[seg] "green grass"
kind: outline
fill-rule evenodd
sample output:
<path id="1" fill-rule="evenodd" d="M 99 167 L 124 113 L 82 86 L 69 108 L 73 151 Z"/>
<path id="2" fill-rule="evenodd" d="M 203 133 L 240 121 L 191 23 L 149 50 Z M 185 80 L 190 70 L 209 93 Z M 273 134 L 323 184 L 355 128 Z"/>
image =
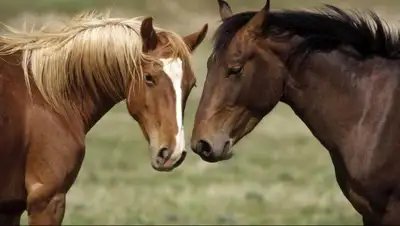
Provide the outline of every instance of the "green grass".
<path id="1" fill-rule="evenodd" d="M 205 163 L 191 152 L 182 166 L 170 173 L 158 173 L 151 168 L 147 147 L 137 125 L 125 112 L 124 106 L 118 106 L 103 119 L 87 137 L 87 155 L 82 169 L 77 181 L 68 195 L 67 209 L 64 224 L 240 224 L 361 224 L 360 219 L 340 191 L 336 183 L 331 162 L 327 153 L 303 125 L 286 106 L 279 106 L 252 134 L 247 137 L 235 148 L 236 156 L 229 161 L 216 164 Z M 192 117 L 186 119 L 186 131 L 190 133 Z M 187 115 L 193 115 L 193 103 Z"/>
<path id="2" fill-rule="evenodd" d="M 198 157 L 190 152 L 185 162 L 175 171 L 168 173 L 155 172 L 151 167 L 147 146 L 137 125 L 128 115 L 123 105 L 119 105 L 96 125 L 87 138 L 87 155 L 78 179 L 68 195 L 67 209 L 64 224 L 249 224 L 360 224 L 361 220 L 337 187 L 329 155 L 304 126 L 286 106 L 281 105 L 263 121 L 255 131 L 235 147 L 236 155 L 229 161 L 213 164 L 204 162 Z M 186 120 L 187 136 L 189 138 L 194 107 L 193 101 L 188 110 L 188 116 Z"/>
<path id="3" fill-rule="evenodd" d="M 87 136 L 87 153 L 83 166 L 76 182 L 68 193 L 66 214 L 63 224 L 235 224 L 361 224 L 361 219 L 343 195 L 337 185 L 332 164 L 328 153 L 316 140 L 311 133 L 286 105 L 280 105 L 249 135 L 242 140 L 235 148 L 235 157 L 231 160 L 215 164 L 206 163 L 190 151 L 186 161 L 177 169 L 169 173 L 155 172 L 150 165 L 150 157 L 146 142 L 136 122 L 128 115 L 125 105 L 121 103 L 105 116 Z M 195 4 L 191 0 L 187 7 L 199 9 L 198 11 L 187 11 L 183 14 L 178 14 L 172 10 L 175 5 L 171 3 L 165 15 L 155 14 L 158 23 L 165 27 L 185 34 L 196 31 L 206 22 L 210 23 L 210 36 L 217 24 L 218 17 L 214 2 L 204 4 L 205 10 L 200 10 L 203 5 Z M 97 6 L 102 7 L 109 1 L 72 1 L 73 4 L 64 0 L 51 1 L 47 0 L 37 0 L 31 11 L 22 0 L 7 2 L 1 10 L 6 11 L 3 16 L 12 17 L 11 21 L 19 21 L 17 12 L 45 11 L 49 9 L 70 12 Z M 193 62 L 199 85 L 193 92 L 189 100 L 185 121 L 186 138 L 189 142 L 195 111 L 199 100 L 205 73 L 206 60 L 210 50 L 210 43 L 208 39 L 196 53 Z M 345 6 L 363 6 L 373 3 L 380 12 L 395 14 L 399 8 L 393 0 L 370 1 L 358 0 L 352 1 L 328 0 L 324 3 L 338 2 Z M 319 5 L 322 1 L 295 1 L 284 0 L 272 2 L 278 7 L 302 7 Z M 138 6 L 132 10 L 138 15 L 157 11 L 157 7 L 143 8 Z M 255 9 L 261 6 L 263 1 L 257 1 L 248 6 L 242 5 L 241 9 Z M 31 23 L 37 14 L 25 16 Z M 191 26 L 187 26 L 188 15 L 192 15 Z M 25 214 L 22 223 L 28 222 Z M 240 6 L 239 1 L 235 1 L 233 5 Z M 116 0 L 113 4 L 118 5 Z"/>

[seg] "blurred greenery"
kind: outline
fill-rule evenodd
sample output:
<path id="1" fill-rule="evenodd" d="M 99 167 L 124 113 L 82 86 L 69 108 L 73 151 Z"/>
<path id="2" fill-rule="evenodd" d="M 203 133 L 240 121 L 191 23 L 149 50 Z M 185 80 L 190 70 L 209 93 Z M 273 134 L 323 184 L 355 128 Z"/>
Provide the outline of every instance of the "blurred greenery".
<path id="1" fill-rule="evenodd" d="M 177 169 L 169 173 L 156 172 L 151 168 L 147 144 L 142 135 L 136 122 L 128 115 L 125 105 L 121 103 L 105 116 L 87 136 L 87 153 L 82 169 L 76 182 L 68 194 L 67 208 L 64 224 L 361 224 L 360 218 L 342 194 L 336 182 L 332 165 L 328 153 L 314 138 L 310 132 L 286 105 L 280 105 L 249 135 L 235 147 L 236 156 L 229 161 L 215 164 L 206 163 L 190 152 L 186 161 Z M 209 23 L 211 28 L 208 37 L 212 35 L 214 29 L 218 24 L 219 18 L 215 0 L 85 0 L 0 0 L 0 21 L 15 25 L 21 25 L 25 20 L 29 23 L 40 23 L 83 10 L 104 9 L 111 9 L 114 15 L 130 17 L 137 16 L 155 16 L 155 22 L 165 28 L 173 30 L 181 34 L 186 34 L 197 30 L 205 23 Z M 392 20 L 397 19 L 400 1 L 392 0 L 304 0 L 300 1 L 288 0 L 272 0 L 273 9 L 288 8 L 294 9 L 320 6 L 324 3 L 334 4 L 342 7 L 370 8 Z M 186 136 L 189 141 L 195 111 L 199 100 L 206 71 L 205 63 L 210 51 L 210 41 L 208 38 L 193 55 L 193 65 L 199 85 L 190 96 L 186 112 L 185 124 Z M 234 12 L 260 9 L 265 0 L 230 0 Z M 24 214 L 23 223 L 27 222 Z"/>

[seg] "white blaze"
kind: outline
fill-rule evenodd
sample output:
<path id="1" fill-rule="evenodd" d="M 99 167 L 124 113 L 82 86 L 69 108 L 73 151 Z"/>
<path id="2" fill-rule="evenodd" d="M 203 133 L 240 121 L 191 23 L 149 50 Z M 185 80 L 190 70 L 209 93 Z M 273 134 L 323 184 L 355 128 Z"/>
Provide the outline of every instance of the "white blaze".
<path id="1" fill-rule="evenodd" d="M 183 75 L 182 60 L 178 58 L 174 59 L 168 58 L 170 59 L 161 59 L 163 64 L 163 68 L 164 72 L 168 75 L 172 82 L 175 93 L 176 98 L 175 103 L 176 101 L 176 117 L 178 132 L 176 135 L 176 145 L 171 157 L 173 159 L 178 157 L 182 154 L 184 147 L 185 143 L 184 138 L 184 132 L 182 114 L 182 90 L 181 86 Z"/>

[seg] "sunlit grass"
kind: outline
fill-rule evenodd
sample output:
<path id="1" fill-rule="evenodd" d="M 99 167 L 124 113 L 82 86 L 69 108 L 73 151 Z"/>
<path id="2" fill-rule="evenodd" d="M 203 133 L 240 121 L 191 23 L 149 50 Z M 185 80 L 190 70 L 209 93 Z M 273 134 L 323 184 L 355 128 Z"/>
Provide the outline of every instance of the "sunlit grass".
<path id="1" fill-rule="evenodd" d="M 181 167 L 170 173 L 158 173 L 151 168 L 146 144 L 135 122 L 126 113 L 122 104 L 108 114 L 94 129 L 89 135 L 87 141 L 87 156 L 78 180 L 69 193 L 66 215 L 64 224 L 202 224 L 361 224 L 360 219 L 338 188 L 328 154 L 286 106 L 281 105 L 250 135 L 235 148 L 236 156 L 229 161 L 217 164 L 205 163 L 191 152 Z M 186 119 L 187 132 L 191 131 L 191 116 Z"/>

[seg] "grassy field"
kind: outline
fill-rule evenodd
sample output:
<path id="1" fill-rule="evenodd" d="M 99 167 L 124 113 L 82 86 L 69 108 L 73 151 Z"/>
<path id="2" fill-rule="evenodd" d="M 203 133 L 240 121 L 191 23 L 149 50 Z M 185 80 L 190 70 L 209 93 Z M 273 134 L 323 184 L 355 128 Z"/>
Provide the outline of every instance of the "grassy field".
<path id="1" fill-rule="evenodd" d="M 88 137 L 88 153 L 81 173 L 76 184 L 72 189 L 68 197 L 68 206 L 65 224 L 94 224 L 98 223 L 117 224 L 245 224 L 360 224 L 360 219 L 339 190 L 336 184 L 331 163 L 327 152 L 313 138 L 310 133 L 286 106 L 280 106 L 246 139 L 236 147 L 236 156 L 230 161 L 217 164 L 206 163 L 191 153 L 185 163 L 173 173 L 159 173 L 152 170 L 149 164 L 149 158 L 146 146 L 136 124 L 126 115 L 124 106 L 118 106 L 100 122 Z M 191 123 L 196 100 L 189 107 L 186 121 L 187 131 L 191 130 Z"/>
<path id="2" fill-rule="evenodd" d="M 335 179 L 332 163 L 326 150 L 314 139 L 310 132 L 288 107 L 281 104 L 249 135 L 235 147 L 235 157 L 229 161 L 216 164 L 211 164 L 204 162 L 190 151 L 186 161 L 175 171 L 168 173 L 155 172 L 150 165 L 150 158 L 146 143 L 137 124 L 127 113 L 125 103 L 121 103 L 105 116 L 87 136 L 87 155 L 77 181 L 68 195 L 67 208 L 64 224 L 320 224 L 361 224 L 361 219 L 341 193 Z M 68 13 L 82 9 L 107 6 L 107 1 L 80 1 L 77 7 L 78 1 L 48 0 L 37 0 L 30 9 L 22 0 L 4 2 L 1 10 L 13 24 L 18 24 L 24 18 L 31 19 L 46 13 L 38 9 L 54 9 Z M 171 1 L 169 13 L 157 14 L 157 18 L 170 18 L 166 21 L 162 20 L 155 21 L 164 26 L 185 34 L 200 28 L 203 23 L 209 22 L 212 33 L 218 19 L 214 1 L 206 1 L 203 11 L 188 11 L 179 15 L 173 13 L 180 1 Z M 210 42 L 208 41 L 194 54 L 193 63 L 200 86 L 194 90 L 190 98 L 186 113 L 185 126 L 187 140 L 189 140 L 195 111 L 201 91 L 205 73 L 205 62 L 210 50 Z M 398 2 L 393 0 L 369 1 L 309 1 L 282 1 L 273 1 L 273 7 L 300 7 L 337 2 L 341 5 L 363 7 L 371 4 L 376 9 L 389 15 L 398 10 Z M 130 1 L 139 4 L 133 11 L 138 15 L 146 14 L 136 12 L 154 12 L 158 9 L 147 2 L 163 4 L 168 1 L 142 1 Z M 245 9 L 253 9 L 257 5 L 261 6 L 263 1 L 255 1 L 247 6 L 235 1 L 235 5 Z M 192 15 L 191 24 L 181 23 L 186 15 Z M 185 4 L 189 7 L 199 7 L 199 1 L 191 1 Z M 113 5 L 124 2 L 128 1 L 114 1 Z M 9 12 L 16 12 L 12 17 Z M 23 223 L 27 222 L 24 215 Z"/>

